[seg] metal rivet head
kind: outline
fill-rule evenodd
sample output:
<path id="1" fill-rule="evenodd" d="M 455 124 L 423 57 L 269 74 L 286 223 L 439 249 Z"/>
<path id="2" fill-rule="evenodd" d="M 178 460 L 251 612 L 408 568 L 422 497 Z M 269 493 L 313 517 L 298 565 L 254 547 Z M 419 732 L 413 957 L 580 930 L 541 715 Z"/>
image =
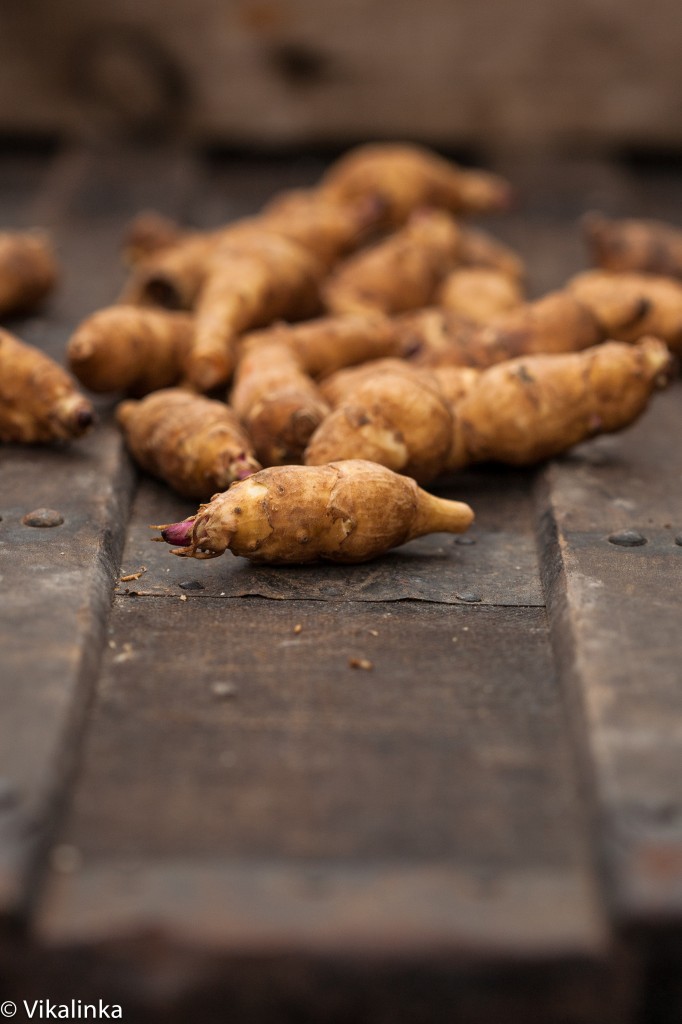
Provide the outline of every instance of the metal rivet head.
<path id="1" fill-rule="evenodd" d="M 464 592 L 456 593 L 455 596 L 458 600 L 468 603 L 477 603 L 482 600 L 481 596 L 473 592 Z"/>
<path id="2" fill-rule="evenodd" d="M 196 580 L 191 580 L 187 581 L 182 581 L 177 585 L 184 590 L 192 591 L 196 591 L 205 589 L 205 585 L 200 582 Z"/>
<path id="3" fill-rule="evenodd" d="M 641 546 L 647 543 L 647 539 L 637 530 L 628 529 L 613 534 L 608 537 L 608 541 L 616 546 L 631 547 Z"/>
<path id="4" fill-rule="evenodd" d="M 40 508 L 26 514 L 21 520 L 23 524 L 27 526 L 44 528 L 55 527 L 63 524 L 64 520 L 63 516 L 56 510 L 44 508 Z"/>

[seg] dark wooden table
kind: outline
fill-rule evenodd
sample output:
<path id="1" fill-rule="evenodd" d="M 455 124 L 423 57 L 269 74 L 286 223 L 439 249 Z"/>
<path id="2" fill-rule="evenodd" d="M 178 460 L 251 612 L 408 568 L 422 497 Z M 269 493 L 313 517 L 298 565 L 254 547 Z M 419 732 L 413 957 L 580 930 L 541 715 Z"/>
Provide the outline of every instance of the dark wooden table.
<path id="1" fill-rule="evenodd" d="M 148 524 L 180 518 L 195 509 L 159 484 L 135 476 L 111 419 L 111 405 L 100 400 L 101 425 L 86 440 L 61 449 L 6 447 L 0 452 L 0 998 L 18 1004 L 17 1020 L 27 1019 L 22 1000 L 120 1004 L 125 1021 L 518 1024 L 677 1024 L 682 1018 L 682 451 L 682 385 L 676 382 L 629 431 L 592 442 L 534 472 L 485 467 L 442 483 L 439 492 L 471 502 L 478 520 L 465 537 L 433 535 L 362 567 L 258 568 L 230 556 L 208 563 L 186 562 L 151 540 Z M 173 152 L 125 153 L 105 149 L 88 153 L 5 152 L 0 160 L 0 225 L 44 225 L 54 232 L 65 269 L 61 288 L 44 315 L 11 326 L 60 358 L 70 331 L 85 315 L 115 299 L 123 279 L 117 252 L 123 225 L 133 213 L 150 206 L 205 227 L 254 210 L 277 189 L 315 181 L 325 163 L 316 157 L 211 161 Z M 523 209 L 489 224 L 527 256 L 535 295 L 556 286 L 586 262 L 575 218 L 588 209 L 676 218 L 682 193 L 682 172 L 648 173 L 583 161 L 559 166 L 502 166 L 522 187 Z M 55 530 L 24 527 L 21 516 L 42 505 L 60 510 L 65 522 Z M 639 530 L 647 543 L 623 548 L 608 539 L 626 528 Z M 352 669 L 352 658 L 370 659 L 373 671 Z M 139 580 L 119 580 L 145 565 Z"/>

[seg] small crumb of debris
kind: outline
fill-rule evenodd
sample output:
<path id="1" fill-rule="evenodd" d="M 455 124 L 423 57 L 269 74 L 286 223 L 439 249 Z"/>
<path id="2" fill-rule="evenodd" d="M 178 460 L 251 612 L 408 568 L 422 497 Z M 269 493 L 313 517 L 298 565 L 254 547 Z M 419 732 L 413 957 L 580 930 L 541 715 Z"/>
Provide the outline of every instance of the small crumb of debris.
<path id="1" fill-rule="evenodd" d="M 180 600 L 184 602 L 186 602 L 188 599 L 186 594 L 181 594 L 180 596 Z"/>
<path id="2" fill-rule="evenodd" d="M 113 664 L 120 664 L 130 660 L 134 657 L 133 650 L 133 645 L 129 642 L 125 642 L 122 646 L 121 652 L 115 655 L 112 660 Z"/>
<path id="3" fill-rule="evenodd" d="M 214 697 L 218 699 L 230 699 L 236 697 L 238 691 L 236 686 L 232 683 L 223 681 L 212 683 L 211 688 L 211 692 Z"/>
<path id="4" fill-rule="evenodd" d="M 463 626 L 462 629 L 464 631 L 468 631 L 469 629 L 469 627 L 467 626 Z"/>
<path id="5" fill-rule="evenodd" d="M 147 566 L 141 566 L 138 570 L 120 577 L 120 582 L 128 582 L 140 579 L 143 574 L 147 571 Z"/>
<path id="6" fill-rule="evenodd" d="M 373 629 L 369 629 L 368 633 L 373 636 L 376 637 L 380 636 L 378 631 Z"/>
<path id="7" fill-rule="evenodd" d="M 454 643 L 458 642 L 458 637 L 452 637 L 452 642 Z"/>
<path id="8" fill-rule="evenodd" d="M 225 592 L 220 592 L 219 596 L 221 597 L 225 597 L 226 596 Z"/>
<path id="9" fill-rule="evenodd" d="M 369 659 L 361 658 L 354 658 L 350 658 L 348 663 L 350 668 L 368 671 L 372 671 L 374 667 L 373 663 Z"/>
<path id="10" fill-rule="evenodd" d="M 75 846 L 66 844 L 56 846 L 52 849 L 50 857 L 50 863 L 53 870 L 62 874 L 71 874 L 78 870 L 82 866 L 83 860 L 81 852 Z"/>
<path id="11" fill-rule="evenodd" d="M 300 634 L 302 631 L 302 624 L 299 623 L 294 626 L 293 630 L 294 634 Z"/>
<path id="12" fill-rule="evenodd" d="M 108 645 L 111 649 L 115 649 L 117 645 L 115 640 L 111 639 L 108 641 Z"/>
<path id="13" fill-rule="evenodd" d="M 23 516 L 21 521 L 25 525 L 32 527 L 50 528 L 63 524 L 64 520 L 63 516 L 56 510 L 44 508 L 39 508 Z"/>

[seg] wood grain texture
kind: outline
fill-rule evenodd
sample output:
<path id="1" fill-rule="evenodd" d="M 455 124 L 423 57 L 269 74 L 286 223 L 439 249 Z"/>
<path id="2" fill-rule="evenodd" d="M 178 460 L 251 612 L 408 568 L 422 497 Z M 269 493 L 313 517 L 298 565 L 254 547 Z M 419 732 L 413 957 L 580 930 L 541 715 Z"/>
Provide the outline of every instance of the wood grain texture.
<path id="1" fill-rule="evenodd" d="M 109 423 L 111 402 L 97 401 L 101 422 L 89 436 L 69 445 L 23 447 L 5 445 L 0 452 L 0 631 L 3 655 L 0 688 L 0 790 L 0 916 L 19 917 L 37 893 L 36 874 L 74 769 L 91 692 L 96 679 L 113 586 L 117 576 L 135 478 L 118 430 Z M 43 166 L 40 175 L 30 162 L 26 173 L 8 178 L 3 200 L 14 199 L 16 224 L 38 224 L 50 230 L 57 245 L 63 274 L 57 291 L 42 313 L 10 325 L 23 338 L 63 362 L 66 340 L 81 317 L 115 298 L 122 211 L 134 213 L 136 193 L 119 194 L 119 205 L 113 209 L 96 159 L 68 152 Z M 64 524 L 51 529 L 30 528 L 21 521 L 28 512 L 45 507 L 58 511 Z M 94 181 L 102 186 L 97 209 L 78 215 L 85 188 Z"/>
<path id="2" fill-rule="evenodd" d="M 0 43 L 0 126 L 99 135 L 114 132 L 141 137 L 163 133 L 262 145 L 340 142 L 366 137 L 413 137 L 445 144 L 473 144 L 488 149 L 589 145 L 603 153 L 618 143 L 678 144 L 680 74 L 676 32 L 678 10 L 674 0 L 658 0 L 650 17 L 634 2 L 605 5 L 594 0 L 523 4 L 492 0 L 481 6 L 433 0 L 417 5 L 405 0 L 358 0 L 342 5 L 299 0 L 295 5 L 251 1 L 227 5 L 211 0 L 136 3 L 132 0 L 107 0 L 94 7 L 83 0 L 72 0 L 67 19 L 47 0 L 5 6 Z"/>
<path id="3" fill-rule="evenodd" d="M 663 928 L 682 923 L 682 755 L 682 696 L 680 690 L 680 582 L 682 578 L 682 463 L 676 443 L 682 390 L 679 383 L 657 399 L 640 423 L 620 436 L 601 439 L 548 470 L 542 497 L 545 575 L 553 633 L 565 685 L 584 722 L 583 738 L 589 754 L 610 892 L 617 915 L 624 920 Z M 622 547 L 612 541 L 627 530 L 639 533 L 645 542 L 635 547 Z"/>
<path id="4" fill-rule="evenodd" d="M 245 976 L 239 986 L 251 1003 L 267 978 L 273 1003 L 235 1020 L 275 1020 L 285 1005 L 316 1020 L 315 962 L 329 958 L 358 999 L 357 1020 L 370 1020 L 379 1007 L 397 1021 L 411 1020 L 415 1009 L 394 1005 L 374 960 L 400 976 L 403 970 L 423 977 L 423 1008 L 432 1020 L 452 1011 L 440 989 L 446 978 L 461 991 L 463 1021 L 491 1021 L 514 1005 L 516 984 L 529 993 L 538 974 L 554 991 L 536 1003 L 518 990 L 525 1020 L 590 1021 L 623 1005 L 621 965 L 605 928 L 548 649 L 543 609 L 455 608 L 440 604 L 196 599 L 187 598 L 116 599 L 109 652 L 72 810 L 59 841 L 78 852 L 79 868 L 51 877 L 37 927 L 50 956 L 63 956 L 87 943 L 108 963 L 110 936 L 121 936 L 124 950 L 142 933 L 158 935 L 162 957 L 185 945 L 221 959 L 225 979 L 245 957 L 261 965 L 252 982 Z M 272 973 L 272 959 L 286 958 L 302 981 L 293 996 Z M 479 972 L 495 971 L 496 992 L 477 1007 Z M 353 658 L 370 660 L 369 672 L 351 667 Z M 175 954 L 186 978 L 188 952 Z M 558 1009 L 569 978 L 574 992 Z M 515 985 L 503 965 L 514 963 Z M 357 969 L 370 974 L 358 985 Z M 145 1012 L 154 1016 L 153 994 Z"/>

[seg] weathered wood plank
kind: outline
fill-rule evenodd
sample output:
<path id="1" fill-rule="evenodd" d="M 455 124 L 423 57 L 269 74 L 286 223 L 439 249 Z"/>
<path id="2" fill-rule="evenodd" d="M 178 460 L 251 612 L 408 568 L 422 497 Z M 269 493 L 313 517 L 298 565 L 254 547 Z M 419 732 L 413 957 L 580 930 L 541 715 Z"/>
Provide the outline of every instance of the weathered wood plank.
<path id="1" fill-rule="evenodd" d="M 37 890 L 35 874 L 75 765 L 91 689 L 96 677 L 113 585 L 117 575 L 133 486 L 133 475 L 118 431 L 108 422 L 108 401 L 97 401 L 103 422 L 86 438 L 69 446 L 4 446 L 0 452 L 0 632 L 2 668 L 0 687 L 0 777 L 3 795 L 0 808 L 0 916 L 17 916 Z M 132 168 L 122 156 L 104 178 L 91 158 L 69 153 L 55 160 L 40 182 L 40 192 L 25 192 L 22 216 L 17 221 L 51 229 L 64 270 L 60 288 L 42 314 L 11 325 L 21 336 L 62 361 L 66 339 L 80 318 L 117 297 L 118 247 L 123 212 L 134 213 L 141 193 L 151 189 L 149 174 L 129 173 L 119 182 L 114 172 Z M 22 524 L 22 516 L 39 507 L 56 508 L 65 522 L 54 529 L 35 529 Z M 96 201 L 83 198 L 93 179 L 99 189 Z"/>
<path id="2" fill-rule="evenodd" d="M 676 27 L 678 10 L 674 0 L 658 0 L 654 17 L 644 17 L 634 0 L 619 3 L 617 20 L 611 7 L 596 3 L 510 4 L 502 0 L 488 0 L 484 7 L 432 0 L 416 5 L 406 0 L 365 0 L 343 5 L 303 0 L 294 5 L 222 4 L 212 0 L 137 3 L 133 0 L 101 0 L 95 9 L 85 0 L 72 0 L 67 20 L 46 0 L 35 0 L 29 5 L 4 5 L 0 38 L 0 127 L 97 135 L 117 133 L 142 137 L 168 132 L 202 140 L 219 138 L 259 145 L 301 145 L 377 136 L 414 137 L 462 145 L 611 149 L 623 140 L 678 145 L 679 64 Z"/>
<path id="3" fill-rule="evenodd" d="M 606 873 L 615 912 L 620 922 L 662 928 L 682 924 L 682 716 L 680 614 L 682 607 L 682 460 L 678 444 L 682 386 L 678 383 L 656 401 L 641 422 L 623 435 L 600 439 L 547 470 L 541 499 L 544 544 L 543 565 L 553 636 L 564 686 L 580 716 L 597 806 Z M 642 537 L 639 546 L 627 547 L 614 543 L 624 531 L 635 531 Z"/>
<path id="4" fill-rule="evenodd" d="M 439 604 L 197 599 L 190 590 L 187 598 L 116 599 L 109 648 L 74 804 L 59 842 L 75 853 L 74 872 L 52 874 L 37 926 L 49 960 L 89 942 L 106 964 L 112 932 L 126 942 L 152 928 L 166 953 L 185 944 L 221 959 L 227 979 L 245 956 L 256 965 L 245 992 L 273 983 L 273 1004 L 247 1019 L 276 1019 L 288 997 L 298 1012 L 315 1020 L 315 974 L 305 964 L 325 956 L 355 989 L 359 1021 L 393 1011 L 395 1021 L 411 1020 L 414 1011 L 395 1006 L 384 986 L 383 970 L 417 972 L 424 981 L 424 1010 L 432 1020 L 451 1012 L 440 989 L 446 978 L 460 990 L 466 1021 L 493 1021 L 520 1000 L 527 1021 L 590 1021 L 623 1005 L 619 973 L 596 891 L 584 818 L 553 678 L 543 609 L 454 607 Z M 286 997 L 271 962 L 285 956 L 301 975 L 301 990 Z M 495 996 L 477 1005 L 477 973 L 496 970 Z M 551 990 L 534 1005 L 536 973 Z M 558 996 L 570 976 L 574 995 L 560 1007 Z M 351 658 L 370 659 L 372 671 L 352 669 Z M 361 985 L 354 973 L 361 963 L 367 978 Z M 208 983 L 206 999 L 218 998 Z"/>
<path id="5" fill-rule="evenodd" d="M 111 429 L 101 428 L 97 434 L 65 450 L 5 448 L 0 455 L 0 610 L 2 662 L 0 689 L 0 775 L 4 795 L 0 808 L 0 915 L 18 914 L 29 895 L 37 860 L 54 823 L 53 819 L 77 755 L 78 739 L 91 687 L 96 675 L 113 580 L 116 575 L 132 482 L 127 462 L 122 456 L 119 439 Z M 22 524 L 22 517 L 33 509 L 54 507 L 64 518 L 63 526 L 38 530 Z"/>

